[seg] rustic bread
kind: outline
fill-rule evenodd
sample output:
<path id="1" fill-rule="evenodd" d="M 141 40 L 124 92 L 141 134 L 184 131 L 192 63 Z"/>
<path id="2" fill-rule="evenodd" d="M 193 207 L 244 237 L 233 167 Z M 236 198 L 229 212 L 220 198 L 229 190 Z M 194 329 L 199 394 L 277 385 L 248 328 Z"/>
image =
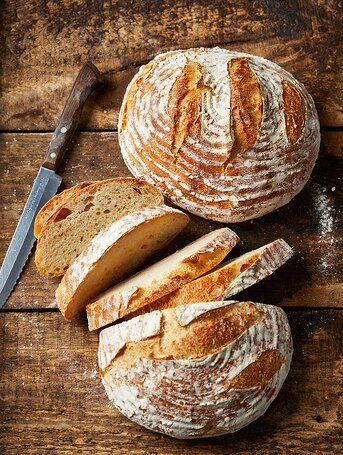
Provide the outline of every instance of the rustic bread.
<path id="1" fill-rule="evenodd" d="M 126 322 L 109 327 L 100 333 L 98 360 L 103 383 L 109 398 L 119 411 L 135 422 L 149 429 L 178 438 L 193 438 L 213 436 L 234 432 L 249 424 L 263 414 L 277 395 L 289 371 L 293 349 L 290 328 L 285 314 L 281 308 L 250 302 L 206 302 L 148 313 Z"/>
<path id="2" fill-rule="evenodd" d="M 35 219 L 34 226 L 34 234 L 37 239 L 39 238 L 41 232 L 49 218 L 66 203 L 68 199 L 73 198 L 77 194 L 84 188 L 96 182 L 82 182 L 57 194 L 48 201 L 40 210 L 37 215 Z"/>
<path id="3" fill-rule="evenodd" d="M 182 249 L 122 282 L 100 295 L 87 305 L 87 313 L 89 329 L 94 330 L 111 323 L 137 310 L 171 292 L 190 281 L 205 273 L 220 263 L 238 241 L 237 235 L 228 228 L 223 228 L 209 233 Z"/>
<path id="4" fill-rule="evenodd" d="M 274 63 L 260 57 L 218 48 L 208 49 L 200 48 L 174 51 L 159 55 L 150 63 L 143 66 L 128 86 L 119 116 L 119 141 L 125 162 L 135 176 L 145 178 L 156 185 L 174 203 L 202 217 L 225 222 L 237 222 L 261 216 L 289 202 L 303 187 L 309 178 L 319 151 L 320 133 L 318 118 L 313 100 L 304 87 L 289 73 Z"/>
<path id="5" fill-rule="evenodd" d="M 150 312 L 158 309 L 160 310 L 176 306 L 206 301 L 213 301 L 226 299 L 257 283 L 273 273 L 277 269 L 283 265 L 293 254 L 292 248 L 282 239 L 279 239 L 264 246 L 218 266 L 206 274 L 197 279 L 190 282 L 171 293 L 152 303 L 140 310 L 129 316 L 130 318 L 145 312 Z"/>
<path id="6" fill-rule="evenodd" d="M 95 237 L 81 254 L 75 260 L 68 269 L 56 291 L 56 300 L 59 308 L 66 319 L 70 320 L 84 309 L 87 301 L 132 271 L 148 257 L 171 241 L 187 224 L 189 220 L 187 215 L 178 210 L 163 205 L 161 206 L 149 207 L 126 216 L 107 227 Z"/>
<path id="7" fill-rule="evenodd" d="M 109 225 L 129 213 L 151 206 L 163 204 L 163 196 L 154 186 L 141 180 L 130 178 L 117 178 L 94 183 L 81 190 L 68 200 L 48 219 L 40 233 L 35 256 L 36 266 L 41 273 L 50 277 L 62 275 L 73 261 L 89 243 L 93 237 Z"/>

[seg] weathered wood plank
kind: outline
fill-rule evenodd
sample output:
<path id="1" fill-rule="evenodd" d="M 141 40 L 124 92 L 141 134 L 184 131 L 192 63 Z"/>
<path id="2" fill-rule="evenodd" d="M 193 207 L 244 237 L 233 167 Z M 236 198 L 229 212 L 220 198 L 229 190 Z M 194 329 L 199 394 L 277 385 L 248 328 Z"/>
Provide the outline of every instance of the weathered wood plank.
<path id="1" fill-rule="evenodd" d="M 343 131 L 322 131 L 322 135 L 323 147 L 329 154 L 339 157 L 343 158 Z"/>
<path id="2" fill-rule="evenodd" d="M 343 310 L 330 311 L 289 313 L 294 340 L 295 350 L 290 374 L 276 401 L 262 418 L 236 434 L 213 439 L 190 441 L 178 441 L 147 431 L 132 423 L 113 409 L 107 399 L 96 371 L 97 334 L 87 332 L 85 321 L 70 324 L 64 321 L 59 313 L 1 313 L 0 318 L 0 338 L 1 378 L 0 385 L 1 407 L 0 418 L 2 453 L 10 454 L 27 453 L 33 454 L 52 453 L 60 454 L 91 453 L 94 449 L 96 454 L 224 454 L 307 454 L 311 452 L 317 454 L 341 453 L 343 441 L 340 437 L 342 402 L 339 398 L 342 388 L 342 356 L 343 352 L 341 328 L 343 323 Z"/>
<path id="3" fill-rule="evenodd" d="M 340 220 L 342 201 L 339 186 L 342 173 L 339 169 L 339 159 L 329 154 L 330 144 L 322 153 L 310 182 L 301 193 L 289 204 L 273 213 L 252 222 L 239 223 L 231 226 L 240 236 L 242 240 L 231 255 L 237 255 L 271 241 L 278 237 L 282 237 L 294 247 L 297 256 L 271 277 L 244 293 L 239 297 L 269 303 L 296 306 L 312 306 L 333 307 L 343 305 L 341 280 L 342 274 L 342 227 Z M 1 134 L 0 139 L 0 161 L 2 168 L 0 172 L 0 263 L 3 258 L 50 138 L 50 134 Z M 121 158 L 115 133 L 81 133 L 75 139 L 75 145 L 63 172 L 64 184 L 68 187 L 81 180 L 102 179 L 129 174 Z M 45 308 L 54 306 L 54 293 L 58 280 L 50 280 L 39 275 L 35 269 L 32 256 L 14 292 L 6 304 L 6 308 Z M 194 216 L 190 224 L 167 251 L 172 251 L 192 240 L 222 225 L 211 221 L 201 219 Z"/>
<path id="4" fill-rule="evenodd" d="M 278 2 L 271 0 L 260 0 L 253 2 L 246 0 L 214 0 L 210 2 L 186 0 L 168 1 L 141 0 L 133 2 L 108 2 L 75 0 L 67 2 L 35 0 L 23 1 L 5 0 L 3 7 L 4 21 L 2 33 L 5 39 L 0 51 L 2 66 L 2 85 L 0 130 L 53 130 L 78 69 L 86 59 L 91 58 L 106 75 L 107 87 L 89 102 L 82 123 L 82 129 L 113 129 L 117 124 L 117 115 L 126 86 L 139 66 L 160 52 L 180 48 L 220 45 L 227 48 L 255 53 L 275 61 L 293 73 L 308 89 L 315 99 L 322 125 L 343 126 L 342 93 L 342 54 L 341 50 L 342 10 L 338 1 L 297 0 Z"/>

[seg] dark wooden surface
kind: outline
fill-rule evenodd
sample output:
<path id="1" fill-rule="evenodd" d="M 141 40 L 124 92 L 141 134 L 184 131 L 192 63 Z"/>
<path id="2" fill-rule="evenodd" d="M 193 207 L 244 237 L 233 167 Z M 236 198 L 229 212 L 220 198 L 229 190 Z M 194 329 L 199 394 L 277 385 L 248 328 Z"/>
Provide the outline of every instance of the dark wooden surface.
<path id="1" fill-rule="evenodd" d="M 11 454 L 30 453 L 42 455 L 46 453 L 67 454 L 91 453 L 104 454 L 214 454 L 332 454 L 342 453 L 342 440 L 340 436 L 342 416 L 342 400 L 338 398 L 342 390 L 341 333 L 343 318 L 343 310 L 323 310 L 315 312 L 307 311 L 291 312 L 289 316 L 295 345 L 295 352 L 290 373 L 278 397 L 264 416 L 238 433 L 217 438 L 192 441 L 179 441 L 150 432 L 128 421 L 110 406 L 96 371 L 97 334 L 87 332 L 84 320 L 74 324 L 66 324 L 58 313 L 3 313 L 0 318 L 2 380 L 0 386 L 0 393 L 3 398 L 0 440 Z"/>
<path id="2" fill-rule="evenodd" d="M 233 257 L 281 237 L 294 247 L 296 256 L 275 274 L 240 296 L 262 302 L 289 306 L 324 307 L 333 307 L 342 306 L 341 286 L 342 258 L 342 228 L 339 224 L 340 218 L 341 191 L 338 183 L 340 158 L 330 155 L 330 146 L 322 148 L 321 155 L 310 182 L 301 193 L 291 203 L 271 214 L 251 222 L 233 224 L 229 226 L 239 234 L 241 241 L 229 255 Z M 0 137 L 0 151 L 3 170 L 0 176 L 0 189 L 2 209 L 0 213 L 1 224 L 3 228 L 0 232 L 0 257 L 4 256 L 21 211 L 24 205 L 44 151 L 51 137 L 50 133 L 10 134 L 2 133 Z M 70 155 L 70 158 L 63 172 L 64 186 L 68 187 L 80 181 L 107 178 L 114 176 L 130 175 L 120 155 L 116 132 L 77 133 Z M 6 304 L 6 309 L 34 309 L 55 307 L 54 292 L 59 279 L 48 279 L 40 275 L 35 268 L 32 254 L 16 289 Z M 168 249 L 168 252 L 221 225 L 215 222 L 192 216 L 192 222 Z"/>
<path id="3" fill-rule="evenodd" d="M 343 132 L 342 53 L 343 7 L 341 1 L 299 0 L 279 2 L 272 0 L 153 1 L 80 1 L 7 0 L 2 2 L 0 128 L 0 264 L 3 258 L 31 186 L 78 70 L 89 57 L 105 74 L 106 87 L 89 100 L 82 116 L 80 128 L 70 149 L 70 157 L 63 170 L 63 188 L 83 180 L 100 179 L 129 174 L 120 156 L 116 130 L 118 112 L 126 86 L 140 65 L 159 53 L 170 49 L 214 45 L 250 52 L 272 59 L 293 73 L 308 89 L 315 99 L 322 127 L 322 148 L 313 175 L 303 191 L 288 205 L 260 219 L 231 226 L 243 239 L 232 253 L 232 257 L 281 236 L 295 248 L 295 257 L 276 273 L 238 297 L 285 306 L 290 318 L 295 342 L 295 353 L 290 375 L 279 397 L 264 417 L 237 434 L 211 440 L 184 442 L 157 435 L 140 428 L 118 414 L 108 403 L 96 372 L 97 335 L 88 333 L 84 319 L 72 324 L 65 323 L 55 308 L 54 290 L 58 281 L 39 277 L 31 256 L 15 290 L 0 315 L 1 370 L 0 387 L 0 454 L 32 453 L 198 454 L 277 454 L 342 453 L 342 306 L 342 162 Z M 169 247 L 170 251 L 221 225 L 192 216 L 192 221 L 184 233 Z"/>

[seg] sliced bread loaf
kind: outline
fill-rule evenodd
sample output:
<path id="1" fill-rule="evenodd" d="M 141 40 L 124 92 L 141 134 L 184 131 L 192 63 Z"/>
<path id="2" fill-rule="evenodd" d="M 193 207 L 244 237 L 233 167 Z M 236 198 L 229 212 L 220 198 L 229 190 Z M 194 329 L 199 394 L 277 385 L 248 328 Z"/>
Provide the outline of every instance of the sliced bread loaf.
<path id="1" fill-rule="evenodd" d="M 262 415 L 277 395 L 289 371 L 293 349 L 291 333 L 286 313 L 280 308 L 256 302 L 205 302 L 152 312 L 105 329 L 100 333 L 98 357 L 100 375 L 108 397 L 117 409 L 133 421 L 151 430 L 179 438 L 194 438 L 214 436 L 237 431 Z"/>
<path id="2" fill-rule="evenodd" d="M 67 202 L 67 200 L 73 197 L 81 191 L 84 188 L 96 182 L 82 182 L 57 194 L 48 201 L 40 210 L 37 215 L 35 219 L 34 228 L 34 236 L 38 239 L 43 228 L 46 223 L 51 216 Z"/>
<path id="3" fill-rule="evenodd" d="M 282 239 L 279 239 L 266 245 L 220 265 L 205 275 L 183 286 L 171 293 L 152 303 L 144 308 L 144 312 L 148 312 L 156 310 L 160 310 L 186 304 L 190 304 L 200 302 L 222 300 L 230 297 L 255 284 L 270 275 L 277 269 L 283 265 L 293 254 L 292 248 Z M 141 309 L 133 314 L 130 314 L 127 318 L 136 316 L 142 313 Z"/>
<path id="4" fill-rule="evenodd" d="M 96 298 L 87 305 L 87 312 L 89 329 L 94 330 L 109 324 L 126 315 L 137 310 L 171 292 L 210 270 L 222 261 L 238 240 L 238 236 L 228 228 L 223 228 L 209 233 L 182 249 L 113 287 Z"/>
<path id="5" fill-rule="evenodd" d="M 90 242 L 94 236 L 115 221 L 128 214 L 146 207 L 163 204 L 163 196 L 155 187 L 141 180 L 130 178 L 117 178 L 94 183 L 81 190 L 68 200 L 48 219 L 40 233 L 36 251 L 35 260 L 37 268 L 42 274 L 52 277 L 62 275 L 73 261 Z"/>
<path id="6" fill-rule="evenodd" d="M 171 241 L 187 224 L 189 220 L 188 216 L 180 211 L 163 205 L 154 207 L 149 207 L 126 216 L 109 226 L 95 237 L 88 246 L 75 260 L 68 269 L 56 291 L 56 297 L 57 305 L 67 320 L 70 320 L 84 309 L 86 302 L 136 268 L 148 257 Z"/>

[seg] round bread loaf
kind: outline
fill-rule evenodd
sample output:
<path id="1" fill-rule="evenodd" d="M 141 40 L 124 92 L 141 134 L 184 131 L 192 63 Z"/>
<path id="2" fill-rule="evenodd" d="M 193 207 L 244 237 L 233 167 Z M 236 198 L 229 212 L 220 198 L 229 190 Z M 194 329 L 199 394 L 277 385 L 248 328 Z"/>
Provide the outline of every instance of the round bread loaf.
<path id="1" fill-rule="evenodd" d="M 127 417 L 146 428 L 178 438 L 193 438 L 214 436 L 237 431 L 262 415 L 277 395 L 289 371 L 293 349 L 290 329 L 286 315 L 281 308 L 249 302 L 225 302 L 221 301 L 191 304 L 145 314 L 123 323 L 105 329 L 100 333 L 98 361 L 103 382 L 108 396 L 115 406 Z"/>
<path id="2" fill-rule="evenodd" d="M 309 178 L 318 154 L 320 142 L 320 132 L 317 114 L 313 100 L 304 87 L 289 73 L 274 63 L 257 56 L 216 48 L 208 49 L 200 48 L 174 51 L 159 55 L 149 63 L 143 66 L 128 86 L 119 116 L 119 137 L 122 154 L 127 165 L 135 176 L 143 177 L 155 185 L 174 203 L 200 216 L 223 222 L 238 222 L 261 216 L 289 202 L 303 187 Z"/>

